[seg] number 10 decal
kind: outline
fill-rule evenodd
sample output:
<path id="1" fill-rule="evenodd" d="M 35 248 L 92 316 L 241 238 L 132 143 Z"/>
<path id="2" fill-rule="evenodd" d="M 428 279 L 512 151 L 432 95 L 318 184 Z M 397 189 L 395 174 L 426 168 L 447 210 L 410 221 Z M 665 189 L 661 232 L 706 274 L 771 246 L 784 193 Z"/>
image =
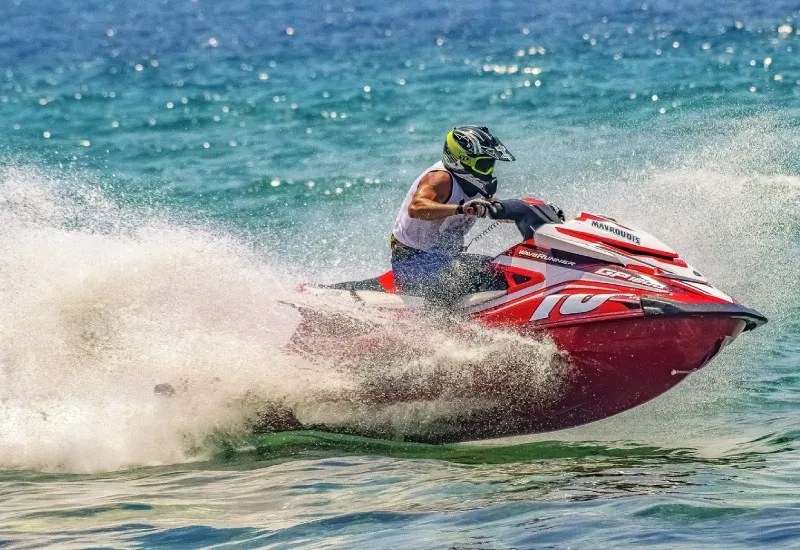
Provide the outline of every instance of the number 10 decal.
<path id="1" fill-rule="evenodd" d="M 611 298 L 617 296 L 622 296 L 618 294 L 572 294 L 568 295 L 560 294 L 553 294 L 544 298 L 531 317 L 530 321 L 536 321 L 548 318 L 557 304 L 566 296 L 566 298 L 561 305 L 559 313 L 563 315 L 569 315 L 589 312 L 598 308 Z"/>

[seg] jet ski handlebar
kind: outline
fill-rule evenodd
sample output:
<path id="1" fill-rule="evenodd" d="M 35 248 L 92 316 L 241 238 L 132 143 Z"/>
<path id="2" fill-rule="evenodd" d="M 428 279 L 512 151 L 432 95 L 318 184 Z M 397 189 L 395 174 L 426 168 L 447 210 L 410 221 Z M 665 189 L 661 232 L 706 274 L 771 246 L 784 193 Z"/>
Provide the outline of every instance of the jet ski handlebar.
<path id="1" fill-rule="evenodd" d="M 494 208 L 489 212 L 492 219 L 514 221 L 524 240 L 532 239 L 536 230 L 543 225 L 549 223 L 563 223 L 564 215 L 561 209 L 538 199 L 526 198 L 522 199 L 510 199 L 493 201 Z"/>

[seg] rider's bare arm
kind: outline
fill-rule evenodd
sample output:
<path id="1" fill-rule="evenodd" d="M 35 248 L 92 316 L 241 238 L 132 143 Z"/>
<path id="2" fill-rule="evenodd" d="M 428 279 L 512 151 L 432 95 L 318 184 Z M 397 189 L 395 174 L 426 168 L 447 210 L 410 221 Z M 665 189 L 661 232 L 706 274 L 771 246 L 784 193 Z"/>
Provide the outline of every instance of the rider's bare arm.
<path id="1" fill-rule="evenodd" d="M 450 204 L 445 204 L 450 198 L 452 191 L 452 181 L 449 173 L 442 171 L 434 171 L 427 174 L 419 184 L 408 208 L 408 213 L 411 218 L 426 220 L 433 220 L 442 219 L 457 214 L 458 205 Z M 462 213 L 475 216 L 475 209 L 467 206 Z"/>
<path id="2" fill-rule="evenodd" d="M 445 204 L 450 198 L 452 191 L 452 181 L 449 173 L 441 171 L 434 171 L 427 174 L 419 184 L 408 208 L 409 217 L 417 219 L 430 220 L 442 219 L 456 214 L 457 205 Z"/>

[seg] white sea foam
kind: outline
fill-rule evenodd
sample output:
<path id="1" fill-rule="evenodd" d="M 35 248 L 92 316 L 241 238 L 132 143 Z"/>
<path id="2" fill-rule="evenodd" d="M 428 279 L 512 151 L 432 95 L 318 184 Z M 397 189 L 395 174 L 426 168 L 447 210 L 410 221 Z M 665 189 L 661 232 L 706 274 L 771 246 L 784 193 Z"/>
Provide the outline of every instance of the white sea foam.
<path id="1" fill-rule="evenodd" d="M 245 392 L 256 390 L 278 397 L 295 392 L 298 387 L 313 387 L 318 377 L 305 375 L 304 366 L 280 351 L 299 315 L 274 298 L 287 290 L 281 280 L 240 241 L 219 233 L 125 213 L 92 187 L 69 186 L 31 169 L 8 169 L 0 173 L 0 446 L 0 464 L 78 470 L 118 468 L 126 465 L 185 460 L 188 449 L 215 427 L 240 426 L 248 411 L 234 404 Z M 170 400 L 153 395 L 154 384 L 168 382 L 182 389 Z"/>
<path id="2" fill-rule="evenodd" d="M 297 306 L 313 305 L 377 328 L 367 336 L 379 353 L 364 355 L 365 339 L 354 340 L 352 353 L 303 355 L 286 347 L 301 317 L 295 307 L 284 303 L 294 295 L 294 281 L 242 240 L 216 229 L 181 223 L 136 207 L 122 208 L 92 185 L 83 185 L 30 168 L 6 167 L 0 170 L 0 466 L 69 471 L 111 470 L 135 465 L 173 463 L 204 456 L 206 437 L 218 431 L 243 434 L 266 403 L 289 410 L 303 423 L 378 429 L 398 437 L 425 431 L 465 409 L 480 408 L 498 396 L 481 394 L 472 377 L 495 377 L 540 399 L 557 390 L 557 350 L 548 342 L 535 342 L 510 334 L 469 326 L 459 334 L 416 322 L 397 325 L 373 312 L 309 297 L 297 298 Z M 153 392 L 156 384 L 170 384 L 175 393 L 170 398 Z M 499 366 L 492 371 L 481 366 L 489 356 Z M 382 399 L 387 391 L 399 391 L 397 399 Z"/>

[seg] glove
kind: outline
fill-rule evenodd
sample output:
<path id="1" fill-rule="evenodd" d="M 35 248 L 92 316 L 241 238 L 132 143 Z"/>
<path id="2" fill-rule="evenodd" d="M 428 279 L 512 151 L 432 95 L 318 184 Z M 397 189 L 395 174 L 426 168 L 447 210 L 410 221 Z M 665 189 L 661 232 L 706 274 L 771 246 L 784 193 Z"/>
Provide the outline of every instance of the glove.
<path id="1" fill-rule="evenodd" d="M 459 204 L 457 208 L 457 213 L 460 214 L 472 215 L 480 218 L 484 218 L 488 217 L 495 218 L 498 212 L 498 203 L 488 201 L 484 199 L 472 199 L 472 200 Z"/>

